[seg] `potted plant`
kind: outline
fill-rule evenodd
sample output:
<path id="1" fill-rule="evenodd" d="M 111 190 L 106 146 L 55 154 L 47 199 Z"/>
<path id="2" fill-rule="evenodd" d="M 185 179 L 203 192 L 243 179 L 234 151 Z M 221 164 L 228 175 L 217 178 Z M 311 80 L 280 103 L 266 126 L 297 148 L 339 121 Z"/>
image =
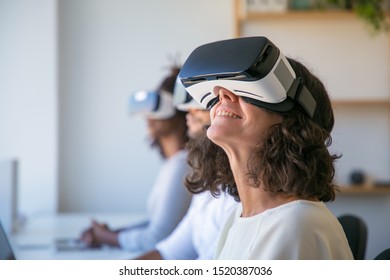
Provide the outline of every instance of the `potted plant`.
<path id="1" fill-rule="evenodd" d="M 366 22 L 371 30 L 376 33 L 389 30 L 390 26 L 386 13 L 389 13 L 387 5 L 389 0 L 328 0 L 328 3 L 332 5 L 337 5 L 346 9 L 349 9 L 355 12 L 359 18 Z"/>

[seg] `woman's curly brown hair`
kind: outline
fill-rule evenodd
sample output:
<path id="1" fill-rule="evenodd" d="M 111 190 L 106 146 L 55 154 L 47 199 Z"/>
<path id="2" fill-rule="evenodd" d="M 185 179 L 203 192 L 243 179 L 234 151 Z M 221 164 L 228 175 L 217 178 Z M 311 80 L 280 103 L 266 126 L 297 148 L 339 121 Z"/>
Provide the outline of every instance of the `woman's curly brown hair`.
<path id="1" fill-rule="evenodd" d="M 302 64 L 292 59 L 288 59 L 297 76 L 303 78 L 303 83 L 313 95 L 317 103 L 317 107 L 313 119 L 309 117 L 300 106 L 295 106 L 290 112 L 283 114 L 282 122 L 271 127 L 263 145 L 256 147 L 248 161 L 248 181 L 254 187 L 259 187 L 261 183 L 264 190 L 274 193 L 282 193 L 304 199 L 315 198 L 325 202 L 334 200 L 336 186 L 332 183 L 335 174 L 334 161 L 341 156 L 330 154 L 328 148 L 332 143 L 331 133 L 334 123 L 334 116 L 329 97 L 325 88 L 321 81 L 315 76 Z M 189 152 L 187 160 L 193 171 L 186 177 L 186 186 L 193 194 L 208 190 L 215 196 L 219 195 L 221 189 L 232 195 L 239 201 L 239 196 L 227 155 L 222 148 L 216 145 L 205 136 L 191 140 L 187 145 Z"/>

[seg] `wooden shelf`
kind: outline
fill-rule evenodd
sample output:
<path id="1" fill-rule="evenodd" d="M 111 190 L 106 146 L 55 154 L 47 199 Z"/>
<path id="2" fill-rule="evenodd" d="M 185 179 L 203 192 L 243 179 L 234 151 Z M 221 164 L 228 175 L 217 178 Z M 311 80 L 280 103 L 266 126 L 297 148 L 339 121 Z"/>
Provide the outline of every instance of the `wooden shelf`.
<path id="1" fill-rule="evenodd" d="M 284 12 L 251 12 L 243 13 L 240 17 L 240 21 L 247 21 L 268 20 L 266 19 L 275 20 L 281 19 L 286 20 L 296 20 L 294 19 L 303 20 L 315 20 L 324 19 L 331 20 L 336 19 L 357 18 L 356 14 L 350 11 L 336 10 L 317 10 L 295 11 L 290 11 L 292 10 Z"/>
<path id="2" fill-rule="evenodd" d="M 352 105 L 361 106 L 385 106 L 390 107 L 390 100 L 386 99 L 369 99 L 365 100 L 361 99 L 333 99 L 332 101 L 332 105 L 337 106 L 342 106 L 346 105 L 348 106 Z"/>
<path id="3" fill-rule="evenodd" d="M 235 22 L 235 37 L 241 37 L 241 26 L 247 22 L 255 21 L 274 20 L 309 20 L 313 21 L 324 20 L 349 19 L 359 19 L 358 15 L 352 10 L 326 8 L 320 9 L 294 10 L 289 9 L 285 11 L 270 12 L 262 11 L 255 11 L 245 10 L 245 6 L 242 2 L 242 0 L 234 0 L 234 7 L 233 7 Z M 385 13 L 385 17 L 387 21 L 390 21 L 390 12 L 388 9 Z"/>
<path id="4" fill-rule="evenodd" d="M 389 194 L 390 196 L 390 185 L 386 186 L 340 186 L 340 191 L 335 194 L 337 195 L 378 195 Z"/>
<path id="5" fill-rule="evenodd" d="M 316 9 L 304 10 L 291 10 L 275 12 L 250 11 L 246 11 L 242 2 L 242 0 L 235 0 L 234 3 L 236 37 L 241 37 L 241 27 L 246 23 L 251 21 L 255 22 L 267 20 L 321 20 L 350 19 L 358 17 L 356 13 L 352 11 L 340 9 Z M 332 103 L 335 107 L 342 106 L 367 106 L 390 107 L 390 97 L 388 98 L 376 98 L 355 100 L 351 99 L 341 99 L 333 98 Z M 390 11 L 385 13 L 386 19 L 390 19 Z"/>

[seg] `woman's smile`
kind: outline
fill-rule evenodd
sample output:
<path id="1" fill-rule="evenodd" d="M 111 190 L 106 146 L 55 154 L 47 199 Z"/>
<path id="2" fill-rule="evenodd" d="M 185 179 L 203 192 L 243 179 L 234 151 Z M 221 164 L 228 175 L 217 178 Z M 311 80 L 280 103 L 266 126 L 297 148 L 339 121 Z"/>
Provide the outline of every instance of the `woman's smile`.
<path id="1" fill-rule="evenodd" d="M 220 109 L 221 110 L 217 110 L 216 114 L 217 116 L 228 117 L 235 119 L 242 119 L 242 117 L 238 116 L 239 115 L 233 113 L 226 110 Z"/>

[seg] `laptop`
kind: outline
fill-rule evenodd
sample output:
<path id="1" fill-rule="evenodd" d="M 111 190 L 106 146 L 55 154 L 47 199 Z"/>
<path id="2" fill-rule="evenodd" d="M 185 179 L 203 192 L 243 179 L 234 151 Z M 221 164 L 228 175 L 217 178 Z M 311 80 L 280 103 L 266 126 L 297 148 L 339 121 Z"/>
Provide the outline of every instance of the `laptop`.
<path id="1" fill-rule="evenodd" d="M 54 240 L 54 242 L 55 250 L 60 252 L 63 251 L 78 251 L 98 249 L 100 248 L 100 246 L 92 247 L 91 247 L 87 245 L 82 241 L 78 238 L 73 238 L 69 237 L 71 238 L 59 238 Z"/>
<path id="2" fill-rule="evenodd" d="M 95 250 L 101 247 L 91 247 L 87 245 L 77 237 L 55 237 L 55 238 L 48 236 L 23 236 L 17 238 L 17 242 L 13 244 L 19 249 L 22 250 L 48 250 L 54 252 L 78 251 Z"/>
<path id="3" fill-rule="evenodd" d="M 18 180 L 17 182 L 18 174 L 18 161 L 15 159 L 11 159 L 7 160 L 0 160 L 0 219 L 2 222 L 2 226 L 7 235 L 15 234 L 17 223 L 17 198 Z"/>
<path id="4" fill-rule="evenodd" d="M 14 253 L 8 238 L 6 233 L 0 221 L 0 260 L 16 260 Z"/>

